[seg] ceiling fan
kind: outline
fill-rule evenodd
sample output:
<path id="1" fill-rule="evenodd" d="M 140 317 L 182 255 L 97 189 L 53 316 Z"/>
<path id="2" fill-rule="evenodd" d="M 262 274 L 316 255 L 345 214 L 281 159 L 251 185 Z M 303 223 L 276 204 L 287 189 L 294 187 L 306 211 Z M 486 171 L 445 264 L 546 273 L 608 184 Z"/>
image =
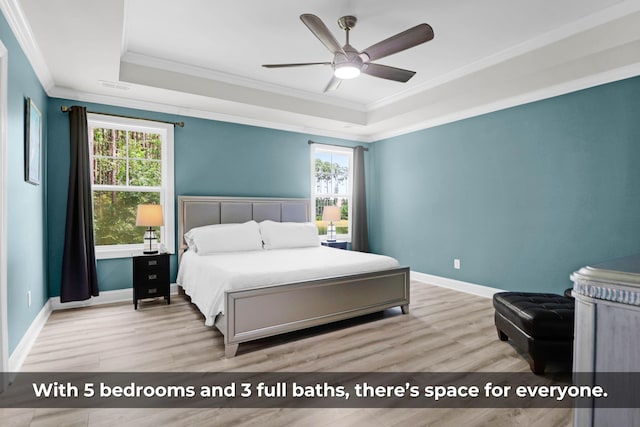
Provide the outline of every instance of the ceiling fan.
<path id="1" fill-rule="evenodd" d="M 428 41 L 434 38 L 434 32 L 430 25 L 423 23 L 395 35 L 375 44 L 360 52 L 349 44 L 349 31 L 355 27 L 357 20 L 355 16 L 343 16 L 338 21 L 338 26 L 346 32 L 346 44 L 341 46 L 320 18 L 312 14 L 304 14 L 299 17 L 309 29 L 329 50 L 334 56 L 331 62 L 294 63 L 284 64 L 264 64 L 263 67 L 270 68 L 278 68 L 317 65 L 331 65 L 334 71 L 332 78 L 325 88 L 324 92 L 336 90 L 343 79 L 351 79 L 357 77 L 362 73 L 381 78 L 401 82 L 407 82 L 416 72 L 370 62 L 402 51 Z"/>

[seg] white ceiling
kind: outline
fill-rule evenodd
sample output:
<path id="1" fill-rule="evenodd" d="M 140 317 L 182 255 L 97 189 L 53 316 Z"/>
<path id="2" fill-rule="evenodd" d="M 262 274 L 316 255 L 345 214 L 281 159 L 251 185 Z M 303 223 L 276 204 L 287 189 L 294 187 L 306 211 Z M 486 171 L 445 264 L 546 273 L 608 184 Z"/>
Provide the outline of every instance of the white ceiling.
<path id="1" fill-rule="evenodd" d="M 640 0 L 457 0 L 332 1 L 322 0 L 275 1 L 253 0 L 108 0 L 0 0 L 1 7 L 50 96 L 118 105 L 370 141 L 375 140 L 522 103 L 640 74 Z M 418 72 L 405 84 L 363 75 L 354 80 L 344 81 L 336 92 L 322 93 L 331 76 L 331 67 L 319 66 L 284 69 L 265 69 L 263 63 L 311 62 L 330 61 L 332 56 L 299 19 L 303 12 L 319 16 L 342 44 L 345 36 L 336 23 L 340 15 L 354 15 L 359 19 L 350 36 L 351 44 L 360 50 L 424 21 L 432 26 L 435 34 L 434 40 L 376 62 Z"/>

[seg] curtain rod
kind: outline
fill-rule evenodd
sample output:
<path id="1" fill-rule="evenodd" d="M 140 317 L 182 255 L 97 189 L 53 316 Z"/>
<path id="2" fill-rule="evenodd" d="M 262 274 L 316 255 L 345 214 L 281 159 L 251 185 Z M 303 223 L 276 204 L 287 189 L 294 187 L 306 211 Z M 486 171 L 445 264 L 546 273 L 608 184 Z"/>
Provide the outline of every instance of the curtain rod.
<path id="1" fill-rule="evenodd" d="M 319 145 L 334 146 L 334 147 L 338 145 L 334 144 L 329 144 L 316 142 L 309 140 L 308 143 L 309 145 L 314 144 Z M 368 151 L 368 148 L 363 146 L 360 147 L 362 147 L 364 151 Z M 340 146 L 341 147 L 347 148 L 351 148 L 352 147 L 348 147 Z"/>
<path id="2" fill-rule="evenodd" d="M 135 119 L 140 120 L 144 120 L 162 123 L 172 124 L 172 125 L 180 127 L 184 127 L 184 122 L 175 122 L 167 121 L 152 119 L 143 118 L 131 116 L 115 114 L 98 112 L 90 111 L 86 112 L 89 113 L 117 117 Z M 61 112 L 69 112 L 71 109 L 71 107 L 61 106 Z"/>

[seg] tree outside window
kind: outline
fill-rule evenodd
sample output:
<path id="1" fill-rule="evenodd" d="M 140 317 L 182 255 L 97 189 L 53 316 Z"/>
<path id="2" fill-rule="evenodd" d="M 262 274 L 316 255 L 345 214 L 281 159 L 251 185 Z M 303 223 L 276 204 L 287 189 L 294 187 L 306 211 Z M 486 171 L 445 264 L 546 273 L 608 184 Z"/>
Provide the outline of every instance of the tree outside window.
<path id="1" fill-rule="evenodd" d="M 173 223 L 173 170 L 172 165 L 173 147 L 173 127 L 136 120 L 116 118 L 112 120 L 99 116 L 92 116 L 88 121 L 89 129 L 89 141 L 92 169 L 92 184 L 96 254 L 98 258 L 129 256 L 142 248 L 144 228 L 135 226 L 137 205 L 142 204 L 159 204 L 163 206 L 165 226 L 155 229 L 160 240 L 172 253 L 174 248 Z"/>
<path id="2" fill-rule="evenodd" d="M 322 220 L 324 206 L 339 206 L 341 213 L 340 221 L 334 223 L 336 236 L 341 239 L 350 240 L 351 218 L 350 212 L 352 187 L 352 149 L 336 146 L 322 146 L 312 145 L 311 155 L 312 159 L 312 197 L 313 211 L 320 236 L 327 236 L 329 224 Z"/>

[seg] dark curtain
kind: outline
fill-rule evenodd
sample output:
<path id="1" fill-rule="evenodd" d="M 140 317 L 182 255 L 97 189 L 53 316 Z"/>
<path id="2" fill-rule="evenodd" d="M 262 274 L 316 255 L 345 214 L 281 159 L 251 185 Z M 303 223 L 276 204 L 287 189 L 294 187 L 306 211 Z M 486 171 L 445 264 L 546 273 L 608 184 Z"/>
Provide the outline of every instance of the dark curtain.
<path id="1" fill-rule="evenodd" d="M 353 214 L 352 224 L 353 228 L 352 233 L 352 250 L 364 252 L 369 252 L 367 217 L 365 180 L 364 147 L 360 146 L 354 148 L 353 177 L 353 199 L 352 216 Z"/>
<path id="2" fill-rule="evenodd" d="M 87 115 L 85 107 L 73 106 L 69 113 L 70 135 L 70 167 L 65 236 L 62 269 L 62 277 L 60 297 L 61 302 L 80 301 L 99 295 L 96 267 L 94 240 L 91 183 L 91 170 L 88 141 Z"/>

